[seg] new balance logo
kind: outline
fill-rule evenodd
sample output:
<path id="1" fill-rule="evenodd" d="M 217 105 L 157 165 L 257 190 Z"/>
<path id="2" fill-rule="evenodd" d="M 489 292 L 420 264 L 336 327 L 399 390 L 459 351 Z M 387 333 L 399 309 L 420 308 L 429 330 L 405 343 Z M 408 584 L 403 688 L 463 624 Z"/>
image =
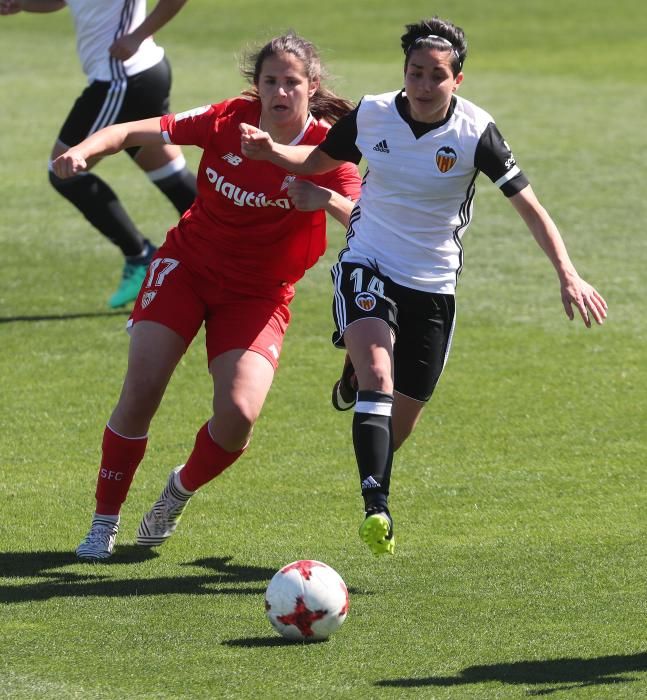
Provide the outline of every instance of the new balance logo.
<path id="1" fill-rule="evenodd" d="M 376 481 L 372 476 L 368 476 L 361 484 L 361 489 L 363 490 L 375 488 L 378 488 L 382 485 Z"/>
<path id="2" fill-rule="evenodd" d="M 229 163 L 234 166 L 238 166 L 242 162 L 242 158 L 234 154 L 230 152 L 221 157 Z"/>
<path id="3" fill-rule="evenodd" d="M 382 140 L 373 147 L 373 150 L 376 151 L 384 153 L 389 153 L 390 151 L 386 139 Z"/>

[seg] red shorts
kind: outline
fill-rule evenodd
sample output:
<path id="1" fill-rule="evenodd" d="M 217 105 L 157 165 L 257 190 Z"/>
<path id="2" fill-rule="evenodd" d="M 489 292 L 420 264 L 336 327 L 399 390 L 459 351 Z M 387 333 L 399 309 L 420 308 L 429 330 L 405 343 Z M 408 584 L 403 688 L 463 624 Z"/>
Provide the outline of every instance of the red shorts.
<path id="1" fill-rule="evenodd" d="M 294 295 L 293 286 L 281 287 L 240 288 L 233 280 L 223 277 L 204 277 L 188 268 L 176 257 L 167 257 L 171 251 L 162 247 L 158 251 L 152 261 L 128 322 L 128 328 L 139 321 L 153 321 L 168 327 L 183 337 L 188 347 L 204 322 L 205 326 L 208 362 L 225 352 L 235 349 L 250 349 L 266 357 L 273 367 L 277 368 L 284 336 L 290 320 L 289 304 Z"/>

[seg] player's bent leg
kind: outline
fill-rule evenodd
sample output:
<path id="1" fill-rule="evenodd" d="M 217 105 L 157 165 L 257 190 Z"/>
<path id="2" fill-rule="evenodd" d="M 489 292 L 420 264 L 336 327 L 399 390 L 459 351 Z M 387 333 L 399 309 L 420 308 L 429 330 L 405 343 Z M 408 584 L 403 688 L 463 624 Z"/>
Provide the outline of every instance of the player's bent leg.
<path id="1" fill-rule="evenodd" d="M 148 266 L 156 250 L 150 241 L 144 238 L 128 215 L 114 191 L 101 179 L 89 171 L 67 179 L 58 178 L 50 169 L 48 178 L 54 189 L 72 204 L 85 217 L 87 221 L 109 240 L 118 247 L 125 257 L 125 262 L 118 288 L 110 297 L 108 302 L 109 308 L 118 308 L 135 300 L 146 274 Z"/>
<path id="2" fill-rule="evenodd" d="M 145 246 L 144 239 L 126 212 L 117 196 L 107 183 L 92 173 L 88 172 L 64 179 L 59 177 L 50 170 L 49 175 L 50 182 L 54 189 L 78 209 L 89 222 L 121 250 L 125 257 L 136 256 L 142 253 Z"/>
<path id="3" fill-rule="evenodd" d="M 259 414 L 272 382 L 274 369 L 267 359 L 254 351 L 234 350 L 223 353 L 210 363 L 214 384 L 214 417 L 202 427 L 197 436 L 194 448 L 186 464 L 174 470 L 159 498 L 142 520 L 137 533 L 137 544 L 144 546 L 158 546 L 165 542 L 174 532 L 189 500 L 196 490 L 222 472 L 240 457 L 248 441 L 254 423 Z"/>
<path id="4" fill-rule="evenodd" d="M 394 398 L 392 414 L 393 446 L 394 451 L 398 450 L 414 430 L 422 414 L 426 402 L 411 398 L 397 392 L 397 389 L 394 393 Z"/>
<path id="5" fill-rule="evenodd" d="M 213 416 L 210 433 L 214 441 L 225 450 L 232 452 L 242 449 L 248 444 L 254 425 L 260 414 L 274 378 L 274 367 L 266 357 L 255 351 L 239 349 L 225 352 L 213 359 L 210 365 L 214 389 Z"/>
<path id="6" fill-rule="evenodd" d="M 90 529 L 86 536 L 76 549 L 76 554 L 79 559 L 83 561 L 98 561 L 107 560 L 112 555 L 119 526 L 119 516 L 108 516 L 95 514 L 92 521 Z"/>
<path id="7" fill-rule="evenodd" d="M 58 177 L 52 170 L 52 161 L 66 151 L 69 146 L 57 139 L 51 151 L 48 169 L 49 180 L 54 189 L 65 198 L 103 235 L 119 248 L 125 257 L 141 255 L 145 247 L 144 238 L 123 207 L 117 195 L 107 183 L 90 171 L 101 158 L 88 159 L 88 170 L 73 177 L 64 179 Z"/>
<path id="8" fill-rule="evenodd" d="M 243 453 L 243 449 L 231 452 L 222 449 L 212 438 L 209 431 L 209 421 L 198 432 L 193 449 L 186 464 L 179 467 L 172 472 L 166 486 L 161 495 L 152 508 L 142 519 L 137 534 L 137 544 L 145 546 L 158 546 L 167 540 L 175 531 L 179 521 L 190 498 L 197 490 L 217 476 L 234 463 Z"/>

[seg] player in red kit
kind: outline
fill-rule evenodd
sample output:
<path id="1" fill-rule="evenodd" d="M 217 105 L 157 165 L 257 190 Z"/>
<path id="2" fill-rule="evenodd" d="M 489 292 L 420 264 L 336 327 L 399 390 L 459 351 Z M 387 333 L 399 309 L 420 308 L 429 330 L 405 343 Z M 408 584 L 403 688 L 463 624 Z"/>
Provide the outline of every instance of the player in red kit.
<path id="1" fill-rule="evenodd" d="M 119 513 L 146 448 L 148 429 L 178 362 L 204 322 L 209 369 L 214 385 L 213 414 L 197 433 L 195 445 L 185 464 L 172 471 L 159 499 L 141 521 L 135 541 L 142 546 L 157 546 L 173 534 L 184 508 L 195 491 L 227 468 L 244 452 L 272 383 L 290 313 L 295 284 L 326 250 L 326 212 L 347 226 L 361 183 L 356 165 L 345 164 L 323 175 L 301 180 L 275 165 L 251 161 L 241 155 L 239 124 L 249 122 L 269 132 L 279 143 L 315 145 L 323 140 L 331 124 L 350 110 L 352 105 L 321 86 L 321 64 L 314 45 L 289 33 L 272 40 L 250 57 L 245 74 L 254 86 L 239 97 L 179 114 L 116 125 L 103 129 L 59 157 L 53 164 L 58 177 L 69 177 L 85 169 L 87 158 L 114 153 L 134 145 L 157 143 L 199 146 L 203 151 L 197 178 L 198 196 L 153 258 L 128 324 L 131 335 L 128 366 L 120 397 L 104 431 L 101 465 L 96 490 L 96 509 L 89 532 L 76 551 L 81 560 L 99 560 L 111 557 L 119 525 Z"/>

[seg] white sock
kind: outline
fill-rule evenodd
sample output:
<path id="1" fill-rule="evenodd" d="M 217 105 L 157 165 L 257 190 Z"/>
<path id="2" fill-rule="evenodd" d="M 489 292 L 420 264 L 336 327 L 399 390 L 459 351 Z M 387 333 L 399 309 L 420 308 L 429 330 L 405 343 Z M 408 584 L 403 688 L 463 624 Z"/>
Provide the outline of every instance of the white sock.
<path id="1" fill-rule="evenodd" d="M 196 491 L 191 491 L 187 489 L 182 485 L 180 475 L 181 469 L 174 473 L 174 478 L 173 482 L 175 487 L 179 493 L 188 497 L 193 495 Z M 184 465 L 181 466 L 184 467 Z"/>
<path id="2" fill-rule="evenodd" d="M 93 518 L 93 523 L 97 521 L 103 521 L 109 523 L 118 524 L 120 519 L 120 515 L 111 515 L 99 514 L 95 512 Z"/>

